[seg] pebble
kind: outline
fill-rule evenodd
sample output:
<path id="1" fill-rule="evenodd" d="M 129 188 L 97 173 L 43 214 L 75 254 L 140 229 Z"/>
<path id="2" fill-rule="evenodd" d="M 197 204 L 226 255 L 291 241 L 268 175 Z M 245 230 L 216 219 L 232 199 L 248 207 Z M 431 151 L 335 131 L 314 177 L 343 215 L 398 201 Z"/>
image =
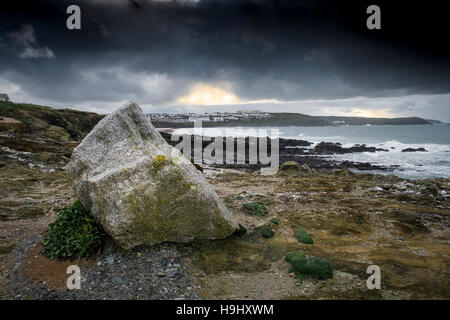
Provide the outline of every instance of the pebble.
<path id="1" fill-rule="evenodd" d="M 124 283 L 123 279 L 118 276 L 113 276 L 112 281 L 114 284 L 119 285 L 123 284 Z"/>
<path id="2" fill-rule="evenodd" d="M 178 269 L 176 268 L 169 268 L 165 270 L 165 275 L 170 278 L 171 278 L 175 277 L 178 273 Z"/>
<path id="3" fill-rule="evenodd" d="M 110 255 L 111 256 L 106 257 L 105 261 L 111 265 L 114 264 L 114 260 L 115 260 L 114 256 Z"/>

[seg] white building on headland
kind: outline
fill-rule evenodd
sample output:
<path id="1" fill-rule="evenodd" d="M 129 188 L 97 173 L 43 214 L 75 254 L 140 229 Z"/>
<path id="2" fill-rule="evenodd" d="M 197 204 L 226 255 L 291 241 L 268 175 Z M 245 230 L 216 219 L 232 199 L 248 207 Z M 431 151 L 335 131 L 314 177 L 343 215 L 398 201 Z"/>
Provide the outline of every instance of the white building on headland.
<path id="1" fill-rule="evenodd" d="M 270 117 L 270 113 L 268 113 L 258 110 L 240 110 L 236 111 L 237 114 L 242 116 L 243 117 L 248 118 L 252 118 L 256 119 L 261 118 L 265 118 Z"/>
<path id="2" fill-rule="evenodd" d="M 0 93 L 0 101 L 5 102 L 9 102 L 10 100 L 7 94 L 4 94 Z"/>

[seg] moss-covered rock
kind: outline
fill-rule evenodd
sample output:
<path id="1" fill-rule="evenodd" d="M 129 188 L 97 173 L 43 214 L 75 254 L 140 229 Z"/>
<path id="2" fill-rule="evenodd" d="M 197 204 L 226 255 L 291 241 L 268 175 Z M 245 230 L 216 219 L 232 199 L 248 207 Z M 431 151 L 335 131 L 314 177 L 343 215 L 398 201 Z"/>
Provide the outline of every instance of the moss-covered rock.
<path id="1" fill-rule="evenodd" d="M 289 271 L 295 273 L 297 279 L 302 280 L 310 277 L 316 279 L 321 280 L 325 280 L 333 277 L 333 266 L 331 262 L 325 259 L 313 256 L 308 258 L 303 254 L 297 251 L 287 253 L 285 260 L 293 265 Z"/>
<path id="2" fill-rule="evenodd" d="M 265 225 L 260 228 L 261 235 L 265 238 L 270 238 L 274 236 L 275 235 L 275 231 L 273 229 L 266 225 Z"/>
<path id="3" fill-rule="evenodd" d="M 306 230 L 301 227 L 298 227 L 296 231 L 296 236 L 297 240 L 301 243 L 308 244 L 313 244 L 314 241 L 313 240 L 310 235 L 306 232 Z"/>
<path id="4" fill-rule="evenodd" d="M 300 166 L 297 162 L 293 161 L 286 161 L 288 162 L 284 162 L 280 167 L 280 171 L 283 172 L 299 172 L 300 170 Z"/>
<path id="5" fill-rule="evenodd" d="M 167 144 L 136 104 L 129 104 L 104 118 L 98 124 L 73 152 L 72 159 L 68 166 L 68 172 L 74 183 L 75 192 L 81 201 L 109 235 L 122 247 L 128 249 L 144 244 L 151 245 L 167 241 L 174 242 L 187 242 L 198 239 L 222 239 L 234 233 L 239 228 L 232 215 L 200 172 L 176 149 Z"/>
<path id="6" fill-rule="evenodd" d="M 252 201 L 254 202 L 249 202 L 244 204 L 243 206 L 246 211 L 247 212 L 253 215 L 260 216 L 264 216 L 268 214 L 268 211 L 266 207 L 263 202 L 257 201 Z"/>

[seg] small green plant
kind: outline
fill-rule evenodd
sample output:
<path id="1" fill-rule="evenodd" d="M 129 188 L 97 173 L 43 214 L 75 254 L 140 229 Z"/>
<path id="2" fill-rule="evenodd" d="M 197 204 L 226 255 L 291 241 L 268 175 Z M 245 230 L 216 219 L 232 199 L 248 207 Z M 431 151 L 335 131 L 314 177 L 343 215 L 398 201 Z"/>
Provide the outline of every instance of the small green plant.
<path id="1" fill-rule="evenodd" d="M 291 263 L 292 266 L 289 272 L 295 273 L 297 279 L 301 281 L 311 277 L 312 278 L 320 280 L 325 280 L 333 277 L 333 266 L 331 262 L 325 259 L 317 257 L 310 257 L 308 258 L 303 254 L 297 251 L 295 251 L 287 254 L 285 258 L 287 262 Z"/>
<path id="2" fill-rule="evenodd" d="M 272 219 L 269 221 L 273 224 L 278 225 L 279 223 L 280 222 L 276 219 Z"/>
<path id="3" fill-rule="evenodd" d="M 166 156 L 164 155 L 157 155 L 156 159 L 153 159 L 151 164 L 153 173 L 159 173 L 159 171 L 163 168 L 165 164 L 170 163 L 168 162 L 172 163 L 172 160 L 168 161 Z"/>
<path id="4" fill-rule="evenodd" d="M 292 268 L 288 271 L 291 272 L 295 273 L 297 279 L 299 280 L 303 280 L 307 278 L 308 278 L 309 269 L 308 268 L 308 262 L 306 256 L 299 252 L 295 251 L 287 254 L 285 258 L 286 261 L 292 264 Z"/>
<path id="5" fill-rule="evenodd" d="M 254 201 L 252 202 L 244 203 L 244 207 L 250 214 L 260 216 L 264 216 L 268 214 L 268 211 L 264 204 L 264 203 L 258 201 Z"/>
<path id="6" fill-rule="evenodd" d="M 311 277 L 312 277 L 316 279 L 323 280 L 328 279 L 333 277 L 333 266 L 331 262 L 325 259 L 318 257 L 310 257 L 308 260 L 308 265 L 310 272 Z"/>
<path id="7" fill-rule="evenodd" d="M 43 245 L 42 254 L 51 259 L 62 259 L 87 257 L 95 253 L 98 248 L 102 246 L 105 235 L 103 231 L 95 222 L 84 207 L 79 201 L 75 201 L 70 207 L 63 208 L 59 213 L 55 221 L 49 225 L 49 231 L 41 242 Z"/>
<path id="8" fill-rule="evenodd" d="M 243 197 L 239 195 L 236 197 L 236 200 L 243 200 Z"/>
<path id="9" fill-rule="evenodd" d="M 270 238 L 274 236 L 275 235 L 275 231 L 273 229 L 266 225 L 265 225 L 260 228 L 261 234 L 264 238 Z"/>
<path id="10" fill-rule="evenodd" d="M 306 232 L 306 230 L 301 227 L 298 227 L 296 232 L 296 236 L 297 240 L 301 243 L 309 244 L 313 244 L 314 241 L 313 240 L 310 235 Z"/>

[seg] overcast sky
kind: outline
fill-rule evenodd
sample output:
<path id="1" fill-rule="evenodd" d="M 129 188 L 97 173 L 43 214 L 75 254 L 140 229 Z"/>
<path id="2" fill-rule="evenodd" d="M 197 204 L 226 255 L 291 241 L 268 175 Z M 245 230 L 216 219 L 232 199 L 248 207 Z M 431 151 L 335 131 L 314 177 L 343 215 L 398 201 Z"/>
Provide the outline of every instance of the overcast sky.
<path id="1" fill-rule="evenodd" d="M 183 111 L 206 112 L 256 108 L 268 111 L 286 111 L 322 115 L 345 115 L 390 117 L 417 116 L 450 122 L 450 53 L 448 47 L 441 45 L 449 41 L 446 11 L 434 5 L 409 8 L 407 3 L 376 1 L 381 8 L 382 30 L 366 29 L 366 9 L 372 1 L 201 0 L 166 1 L 162 0 L 46 0 L 42 1 L 1 1 L 0 6 L 0 93 L 7 93 L 14 101 L 48 105 L 54 107 L 68 107 L 107 113 L 130 100 L 137 102 L 148 112 L 172 112 Z M 71 4 L 80 5 L 82 29 L 73 31 L 66 29 L 66 8 Z"/>

